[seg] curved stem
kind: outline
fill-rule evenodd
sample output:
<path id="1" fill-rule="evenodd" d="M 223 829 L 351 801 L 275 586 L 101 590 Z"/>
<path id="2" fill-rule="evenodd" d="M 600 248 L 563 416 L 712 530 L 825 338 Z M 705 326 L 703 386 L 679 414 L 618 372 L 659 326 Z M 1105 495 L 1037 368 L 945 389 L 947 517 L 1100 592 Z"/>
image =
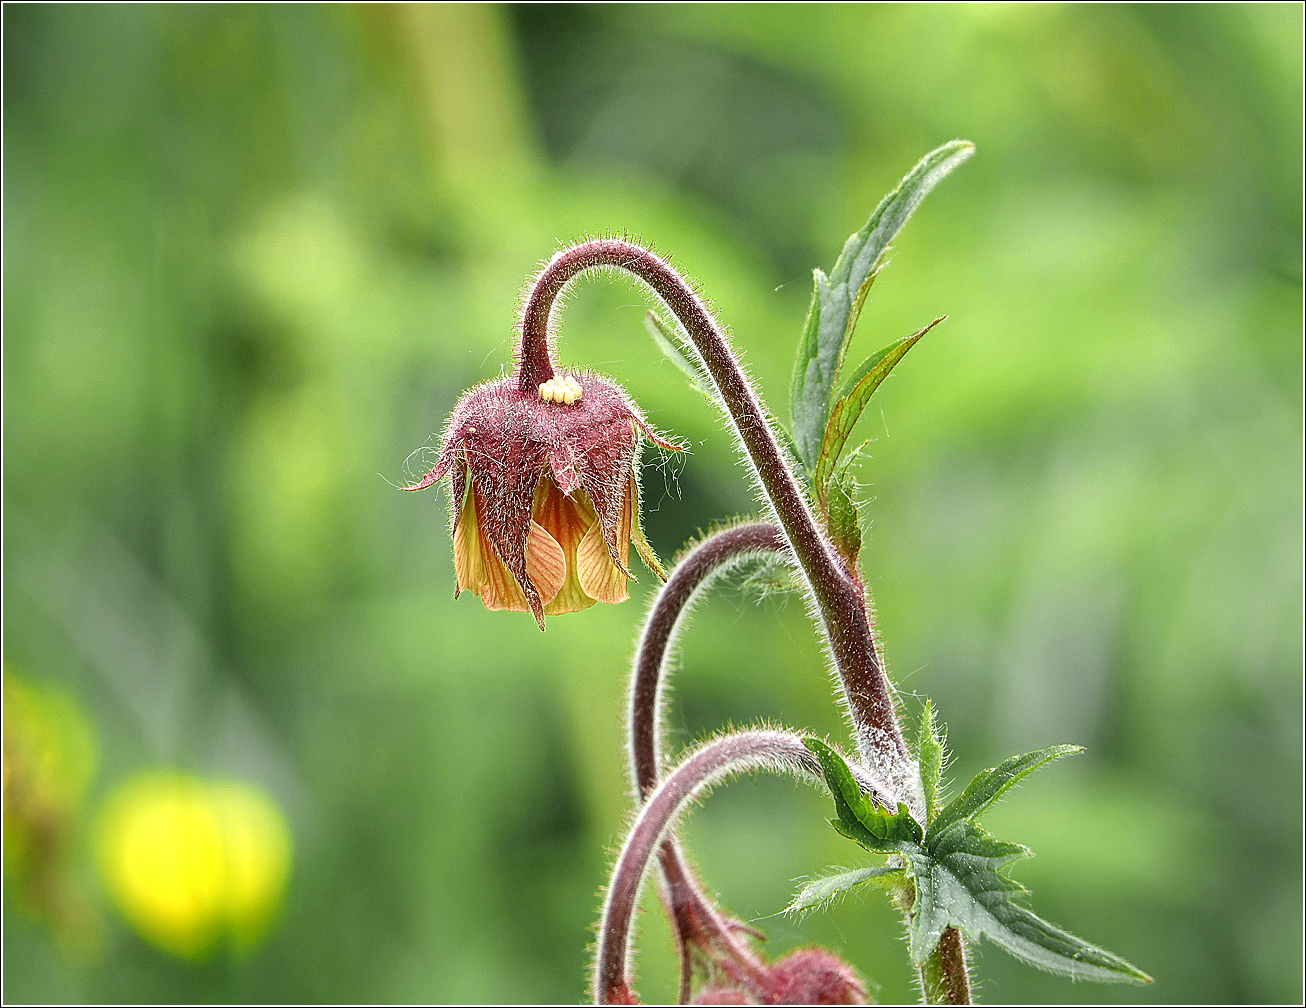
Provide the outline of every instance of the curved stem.
<path id="1" fill-rule="evenodd" d="M 557 298 L 569 281 L 584 271 L 604 266 L 621 268 L 647 283 L 678 319 L 696 348 L 808 584 L 836 666 L 862 758 L 878 776 L 890 782 L 913 807 L 919 805 L 919 783 L 898 723 L 892 688 L 883 669 L 864 589 L 857 577 L 841 561 L 822 532 L 766 418 L 766 414 L 720 328 L 687 282 L 661 258 L 633 243 L 616 239 L 600 239 L 577 245 L 556 255 L 539 275 L 529 293 L 522 315 L 518 383 L 527 393 L 555 374 L 550 354 L 550 325 Z"/>
<path id="2" fill-rule="evenodd" d="M 729 527 L 703 540 L 678 563 L 655 600 L 644 629 L 634 663 L 629 708 L 629 730 L 632 773 L 641 803 L 656 789 L 662 763 L 661 751 L 663 696 L 672 642 L 695 597 L 718 573 L 753 555 L 787 552 L 787 546 L 777 527 L 770 523 L 753 523 Z M 690 994 L 691 946 L 698 946 L 705 954 L 724 953 L 737 966 L 741 983 L 748 984 L 760 968 L 756 956 L 704 894 L 674 837 L 668 837 L 657 851 L 665 885 L 664 902 L 676 932 L 682 964 L 680 1002 L 686 1003 Z"/>
<path id="3" fill-rule="evenodd" d="M 605 899 L 600 929 L 593 987 L 596 1004 L 636 1004 L 630 985 L 628 965 L 631 931 L 640 888 L 652 854 L 661 844 L 686 805 L 706 787 L 730 774 L 752 769 L 783 770 L 806 778 L 821 779 L 820 766 L 796 734 L 772 730 L 751 730 L 723 736 L 698 749 L 672 771 L 650 796 L 640 812 L 619 857 Z M 760 975 L 755 982 L 764 986 L 766 977 Z"/>
<path id="4" fill-rule="evenodd" d="M 656 597 L 645 625 L 634 662 L 630 703 L 630 755 L 633 774 L 641 799 L 645 799 L 656 786 L 660 774 L 662 691 L 666 681 L 665 670 L 672 642 L 682 620 L 689 612 L 693 598 L 710 580 L 733 564 L 766 553 L 786 553 L 788 548 L 777 527 L 771 523 L 758 522 L 729 527 L 708 537 L 695 546 L 674 568 L 669 578 Z"/>

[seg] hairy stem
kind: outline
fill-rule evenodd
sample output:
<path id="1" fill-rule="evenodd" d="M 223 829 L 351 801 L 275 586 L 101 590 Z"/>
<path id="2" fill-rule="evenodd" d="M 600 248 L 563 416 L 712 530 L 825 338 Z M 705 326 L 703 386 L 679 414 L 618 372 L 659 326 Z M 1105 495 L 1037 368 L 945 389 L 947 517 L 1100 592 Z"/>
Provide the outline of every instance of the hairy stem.
<path id="1" fill-rule="evenodd" d="M 632 772 L 641 803 L 656 789 L 662 763 L 661 750 L 663 695 L 672 642 L 694 596 L 714 577 L 732 564 L 758 554 L 787 552 L 787 546 L 777 526 L 769 523 L 752 523 L 723 529 L 700 543 L 681 560 L 657 596 L 646 623 L 634 663 L 629 712 L 630 753 Z M 691 949 L 695 946 L 708 955 L 723 954 L 734 962 L 744 984 L 757 975 L 757 958 L 703 893 L 673 836 L 665 839 L 658 852 L 664 883 L 664 902 L 676 932 L 681 959 L 680 1003 L 689 1000 L 692 963 Z"/>
<path id="2" fill-rule="evenodd" d="M 787 553 L 787 545 L 775 524 L 758 522 L 734 526 L 717 532 L 696 545 L 676 566 L 655 600 L 645 625 L 634 663 L 630 705 L 630 755 L 633 774 L 642 800 L 656 787 L 660 772 L 661 758 L 661 699 L 671 644 L 695 594 L 713 577 L 730 565 L 755 555 Z"/>
<path id="3" fill-rule="evenodd" d="M 746 770 L 771 769 L 821 781 L 821 767 L 796 734 L 772 730 L 750 730 L 720 737 L 692 753 L 654 790 L 640 812 L 620 854 L 605 899 L 600 928 L 593 986 L 594 1000 L 599 1004 L 636 1004 L 630 984 L 629 963 L 630 937 L 640 889 L 653 852 L 659 848 L 687 804 L 703 789 L 726 776 Z M 754 983 L 765 989 L 765 974 L 754 977 Z"/>
<path id="4" fill-rule="evenodd" d="M 550 325 L 559 294 L 578 273 L 601 267 L 619 267 L 646 283 L 678 319 L 696 348 L 808 584 L 840 678 L 861 756 L 876 775 L 892 783 L 913 808 L 919 804 L 919 782 L 898 724 L 892 687 L 882 666 L 865 591 L 857 575 L 844 564 L 822 532 L 767 419 L 767 413 L 751 387 L 724 334 L 689 284 L 661 258 L 633 243 L 616 239 L 600 239 L 577 245 L 556 255 L 538 276 L 527 297 L 522 316 L 518 385 L 527 394 L 555 374 L 550 352 Z"/>
<path id="5" fill-rule="evenodd" d="M 629 705 L 629 733 L 632 774 L 641 803 L 652 793 L 660 776 L 663 757 L 661 748 L 665 690 L 674 640 L 694 601 L 714 578 L 733 565 L 751 557 L 767 554 L 789 556 L 787 544 L 775 524 L 756 522 L 727 527 L 700 541 L 679 561 L 651 607 L 634 662 Z M 693 947 L 699 949 L 743 986 L 755 990 L 757 958 L 738 932 L 744 927 L 722 915 L 697 882 L 674 837 L 666 839 L 658 852 L 664 883 L 663 900 L 676 932 L 682 965 L 680 999 L 683 1004 L 690 995 Z M 863 790 L 887 808 L 894 807 L 888 788 L 858 767 L 852 767 Z"/>
<path id="6" fill-rule="evenodd" d="M 959 929 L 950 926 L 942 934 L 938 944 L 920 969 L 922 988 L 926 1004 L 971 1005 L 970 982 L 964 942 Z"/>

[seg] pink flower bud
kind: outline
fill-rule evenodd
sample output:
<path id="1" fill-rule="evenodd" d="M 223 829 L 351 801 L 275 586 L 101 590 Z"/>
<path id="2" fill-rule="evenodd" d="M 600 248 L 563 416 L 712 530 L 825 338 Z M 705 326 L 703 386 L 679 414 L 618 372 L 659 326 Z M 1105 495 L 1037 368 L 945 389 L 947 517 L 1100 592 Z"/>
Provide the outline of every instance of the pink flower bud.
<path id="1" fill-rule="evenodd" d="M 813 947 L 795 951 L 771 965 L 773 988 L 772 1003 L 781 1004 L 831 1005 L 856 1005 L 868 1003 L 864 986 L 852 967 L 828 950 Z"/>
<path id="2" fill-rule="evenodd" d="M 706 989 L 693 998 L 692 1005 L 748 1005 L 757 1003 L 749 998 L 745 992 L 729 987 L 718 986 Z"/>
<path id="3" fill-rule="evenodd" d="M 637 469 L 640 431 L 660 447 L 682 450 L 656 436 L 619 386 L 593 373 L 575 373 L 555 378 L 526 393 L 515 379 L 502 379 L 475 386 L 460 399 L 449 422 L 438 462 L 421 481 L 405 490 L 425 489 L 449 474 L 457 590 L 478 593 L 487 609 L 532 612 L 543 630 L 545 616 L 577 611 L 599 602 L 616 603 L 628 599 L 628 551 L 632 541 L 646 564 L 665 581 L 665 573 L 641 531 Z"/>

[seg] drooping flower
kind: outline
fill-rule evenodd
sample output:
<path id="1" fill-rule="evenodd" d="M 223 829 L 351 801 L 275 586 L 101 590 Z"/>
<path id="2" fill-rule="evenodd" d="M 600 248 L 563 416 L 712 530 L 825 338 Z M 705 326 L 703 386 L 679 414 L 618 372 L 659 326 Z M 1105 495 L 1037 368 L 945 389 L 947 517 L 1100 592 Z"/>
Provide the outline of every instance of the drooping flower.
<path id="1" fill-rule="evenodd" d="M 488 609 L 531 612 L 543 630 L 545 616 L 582 610 L 597 602 L 618 603 L 628 598 L 628 554 L 632 542 L 647 565 L 665 581 L 665 573 L 641 531 L 637 467 L 641 433 L 663 448 L 681 450 L 656 435 L 617 384 L 595 374 L 579 372 L 552 378 L 527 392 L 514 377 L 483 383 L 464 394 L 451 416 L 437 463 L 420 482 L 403 489 L 420 491 L 449 475 L 457 590 L 477 593 Z"/>

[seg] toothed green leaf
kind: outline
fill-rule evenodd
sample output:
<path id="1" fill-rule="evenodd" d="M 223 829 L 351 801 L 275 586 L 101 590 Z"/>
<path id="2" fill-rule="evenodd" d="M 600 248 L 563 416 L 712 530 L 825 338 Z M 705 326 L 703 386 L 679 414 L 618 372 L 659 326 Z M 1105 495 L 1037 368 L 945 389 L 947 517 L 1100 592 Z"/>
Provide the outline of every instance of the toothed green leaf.
<path id="1" fill-rule="evenodd" d="M 829 820 L 836 830 L 869 850 L 881 853 L 902 851 L 921 842 L 924 833 L 903 802 L 892 812 L 882 810 L 862 791 L 844 757 L 820 739 L 804 738 L 804 744 L 820 761 L 827 783 L 834 798 L 838 820 Z"/>
<path id="2" fill-rule="evenodd" d="M 895 814 L 881 811 L 862 793 L 845 758 L 819 739 L 804 739 L 804 745 L 818 757 L 834 798 L 838 818 L 829 820 L 837 831 L 872 851 L 899 853 L 905 864 L 904 874 L 888 886 L 898 899 L 912 899 L 909 927 L 910 954 L 915 965 L 926 964 L 947 927 L 957 927 L 973 939 L 984 937 L 1034 966 L 1077 979 L 1105 982 L 1151 983 L 1151 978 L 1130 963 L 1047 922 L 1013 899 L 1028 894 L 1005 872 L 1010 862 L 1031 853 L 1022 845 L 997 841 L 972 820 L 1033 769 L 1080 747 L 1058 746 L 1013 758 L 977 776 L 963 794 L 935 818 L 924 835 L 902 804 Z M 825 903 L 872 879 L 890 880 L 897 865 L 846 873 L 809 883 L 796 895 L 788 911 L 797 912 Z M 932 705 L 927 702 L 922 717 L 919 745 L 924 791 L 937 799 L 944 749 L 942 734 L 936 729 Z"/>
<path id="3" fill-rule="evenodd" d="M 919 204 L 941 179 L 972 154 L 975 147 L 967 141 L 955 140 L 926 155 L 880 204 L 862 229 L 848 239 L 829 277 L 819 269 L 814 272 L 814 291 L 796 358 L 790 389 L 793 435 L 799 456 L 810 471 L 815 468 L 827 422 L 833 389 L 856 321 L 887 248 Z"/>
<path id="4" fill-rule="evenodd" d="M 918 759 L 927 812 L 927 821 L 931 823 L 935 820 L 942 797 L 940 792 L 942 770 L 946 760 L 946 737 L 941 726 L 936 722 L 932 703 L 926 700 L 922 709 L 918 743 Z"/>
<path id="5" fill-rule="evenodd" d="M 1075 978 L 1105 982 L 1151 983 L 1151 978 L 1123 959 L 1062 930 L 1013 902 L 1012 897 L 1027 892 L 1007 876 L 1005 868 L 1012 860 L 1031 854 L 1025 847 L 996 840 L 971 821 L 956 822 L 940 835 L 928 835 L 924 849 L 906 853 L 917 893 L 909 931 L 911 958 L 917 966 L 925 962 L 947 926 L 959 927 L 974 939 L 982 935 L 1012 954 L 1042 969 Z"/>
<path id="6" fill-rule="evenodd" d="M 901 865 L 885 865 L 834 874 L 808 881 L 795 895 L 783 912 L 787 914 L 804 914 L 814 909 L 831 903 L 869 882 L 888 887 L 901 883 L 905 877 L 905 871 Z"/>
<path id="7" fill-rule="evenodd" d="M 1030 753 L 1011 757 L 997 767 L 983 771 L 974 778 L 961 795 L 940 812 L 930 825 L 931 834 L 941 834 L 959 822 L 971 821 L 1017 783 L 1036 769 L 1061 756 L 1083 752 L 1083 747 L 1071 745 L 1058 745 Z"/>
<path id="8" fill-rule="evenodd" d="M 828 531 L 837 550 L 850 564 L 857 565 L 863 539 L 857 504 L 853 496 L 855 485 L 850 471 L 846 466 L 832 479 L 827 490 Z"/>

